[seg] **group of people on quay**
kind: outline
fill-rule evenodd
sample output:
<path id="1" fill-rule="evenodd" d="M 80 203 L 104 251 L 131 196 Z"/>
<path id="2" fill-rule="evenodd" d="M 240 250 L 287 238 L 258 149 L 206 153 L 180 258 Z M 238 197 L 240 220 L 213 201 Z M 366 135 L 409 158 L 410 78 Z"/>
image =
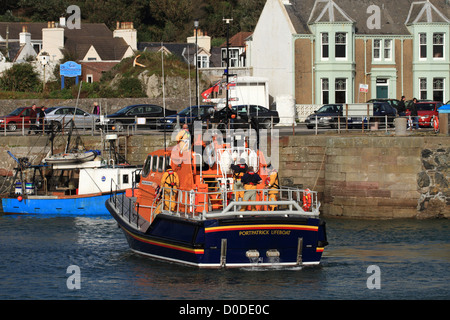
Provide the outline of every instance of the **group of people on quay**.
<path id="1" fill-rule="evenodd" d="M 35 134 L 37 134 L 45 132 L 45 106 L 37 107 L 36 104 L 33 104 L 30 110 L 29 119 L 29 126 L 28 135 L 29 135 L 34 131 Z M 93 105 L 93 108 L 92 113 L 98 115 L 100 115 L 100 107 L 99 105 L 96 101 Z"/>

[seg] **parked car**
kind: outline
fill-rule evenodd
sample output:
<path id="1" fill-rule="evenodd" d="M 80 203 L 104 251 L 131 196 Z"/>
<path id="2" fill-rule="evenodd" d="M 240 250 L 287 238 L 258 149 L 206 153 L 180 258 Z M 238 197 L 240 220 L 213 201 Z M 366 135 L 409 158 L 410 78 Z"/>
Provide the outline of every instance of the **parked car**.
<path id="1" fill-rule="evenodd" d="M 157 124 L 159 124 L 159 120 L 165 116 L 176 114 L 176 111 L 166 109 L 164 113 L 164 108 L 160 106 L 151 104 L 138 104 L 134 105 L 130 105 L 121 109 L 114 113 L 107 116 L 103 124 L 99 121 L 98 125 L 104 129 L 119 131 L 123 130 L 129 125 L 135 125 L 137 118 L 145 118 L 145 122 L 144 126 L 152 128 L 156 128 Z"/>
<path id="2" fill-rule="evenodd" d="M 432 101 L 428 101 L 426 102 L 420 102 L 416 103 L 419 120 L 419 126 L 424 127 L 432 127 L 433 125 L 432 121 L 434 116 L 438 117 L 439 115 L 437 110 L 444 104 L 442 102 Z M 409 110 L 406 113 L 407 117 L 411 114 Z"/>
<path id="3" fill-rule="evenodd" d="M 376 102 L 386 102 L 390 104 L 391 106 L 397 110 L 398 110 L 398 105 L 400 101 L 396 99 L 386 99 L 379 98 L 375 99 L 371 99 L 367 101 L 371 103 Z"/>
<path id="4" fill-rule="evenodd" d="M 237 117 L 231 121 L 233 121 L 232 129 L 241 127 L 246 128 L 248 127 L 249 123 L 253 123 L 253 125 L 257 125 L 261 128 L 270 128 L 272 124 L 274 125 L 279 123 L 279 116 L 278 111 L 270 110 L 262 106 L 256 105 L 238 105 L 236 106 L 232 106 L 232 108 L 237 115 Z M 226 109 L 222 108 L 211 115 L 209 118 L 206 115 L 203 119 L 204 123 L 208 118 L 212 123 L 216 123 L 220 126 L 223 124 L 226 118 Z"/>
<path id="5" fill-rule="evenodd" d="M 321 107 L 312 114 L 307 117 L 305 121 L 307 128 L 310 129 L 315 128 L 317 120 L 317 127 L 326 127 L 337 128 L 338 122 L 338 117 L 341 117 L 340 120 L 345 126 L 345 119 L 341 116 L 343 116 L 343 104 L 326 104 Z"/>
<path id="6" fill-rule="evenodd" d="M 397 110 L 390 105 L 389 103 L 385 102 L 373 102 L 373 117 L 369 120 L 373 122 L 376 121 L 381 124 L 385 124 L 385 116 L 387 116 L 387 122 L 389 126 L 394 126 L 394 120 L 397 115 Z M 360 117 L 349 117 L 348 122 L 350 127 L 361 127 L 363 121 L 366 126 L 367 124 L 367 117 L 363 117 L 359 116 Z"/>
<path id="7" fill-rule="evenodd" d="M 10 131 L 15 131 L 18 129 L 23 127 L 28 128 L 29 126 L 29 122 L 30 118 L 29 118 L 31 107 L 20 107 L 5 116 L 0 117 L 0 127 L 3 131 L 5 127 L 6 124 L 6 129 Z"/>
<path id="8" fill-rule="evenodd" d="M 67 129 L 71 119 L 73 120 L 76 128 L 82 128 L 89 129 L 93 128 L 99 117 L 98 115 L 90 114 L 79 108 L 70 106 L 58 106 L 54 107 L 51 107 L 45 110 L 45 119 L 46 127 L 51 127 L 55 130 L 59 130 L 63 127 Z"/>
<path id="9" fill-rule="evenodd" d="M 177 122 L 178 117 L 180 125 L 186 123 L 190 125 L 195 121 L 198 120 L 200 121 L 214 112 L 214 105 L 202 105 L 200 106 L 190 106 L 175 114 L 170 115 L 160 119 L 159 120 L 158 128 L 173 129 Z"/>

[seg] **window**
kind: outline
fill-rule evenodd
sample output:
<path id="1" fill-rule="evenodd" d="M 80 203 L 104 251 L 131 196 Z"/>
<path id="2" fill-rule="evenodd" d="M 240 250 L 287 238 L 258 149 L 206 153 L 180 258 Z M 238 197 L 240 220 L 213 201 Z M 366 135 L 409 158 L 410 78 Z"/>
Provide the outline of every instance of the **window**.
<path id="1" fill-rule="evenodd" d="M 237 49 L 229 49 L 229 67 L 238 67 L 239 65 L 239 50 Z M 226 67 L 227 57 L 227 51 L 226 49 L 222 49 L 222 67 Z"/>
<path id="2" fill-rule="evenodd" d="M 419 58 L 422 59 L 426 59 L 427 57 L 427 38 L 426 33 L 419 33 Z"/>
<path id="3" fill-rule="evenodd" d="M 444 34 L 442 33 L 433 33 L 433 58 L 444 58 Z"/>
<path id="4" fill-rule="evenodd" d="M 322 51 L 322 59 L 328 59 L 329 57 L 329 42 L 328 33 L 322 33 L 321 35 L 321 39 L 322 45 L 321 43 Z"/>
<path id="5" fill-rule="evenodd" d="M 158 166 L 157 159 L 158 161 L 158 156 L 154 155 L 152 161 L 152 171 L 155 172 L 157 171 Z"/>
<path id="6" fill-rule="evenodd" d="M 346 42 L 347 44 L 346 36 L 347 34 L 342 32 L 338 32 L 335 36 L 335 57 L 338 58 L 346 58 Z"/>
<path id="7" fill-rule="evenodd" d="M 149 155 L 146 160 L 142 171 L 142 175 L 143 177 L 147 177 L 150 171 L 151 165 L 152 156 L 150 155 Z"/>
<path id="8" fill-rule="evenodd" d="M 88 83 L 92 83 L 93 81 L 93 75 L 92 74 L 88 74 L 87 76 L 86 74 L 86 82 Z"/>
<path id="9" fill-rule="evenodd" d="M 321 79 L 322 83 L 321 88 L 322 86 L 322 104 L 328 104 L 329 102 L 329 80 L 328 78 L 325 78 Z"/>
<path id="10" fill-rule="evenodd" d="M 346 103 L 346 79 L 344 78 L 336 78 L 335 83 L 335 103 Z"/>
<path id="11" fill-rule="evenodd" d="M 392 40 L 385 39 L 384 42 L 384 59 L 387 60 L 391 60 L 392 54 L 391 55 L 392 49 L 391 51 L 392 44 Z"/>
<path id="12" fill-rule="evenodd" d="M 208 68 L 209 66 L 209 57 L 206 55 L 200 55 L 196 58 L 198 59 L 198 67 L 201 68 Z"/>
<path id="13" fill-rule="evenodd" d="M 392 40 L 390 39 L 383 39 L 385 40 L 379 39 L 374 39 L 373 42 L 373 59 L 377 61 L 386 60 L 390 61 L 391 59 L 392 61 Z"/>
<path id="14" fill-rule="evenodd" d="M 122 177 L 122 184 L 128 184 L 129 182 L 129 175 L 127 174 L 123 174 Z"/>
<path id="15" fill-rule="evenodd" d="M 426 100 L 427 98 L 427 79 L 425 78 L 419 78 L 419 99 L 422 100 Z"/>
<path id="16" fill-rule="evenodd" d="M 444 102 L 444 78 L 433 78 L 433 101 L 440 101 Z"/>
<path id="17" fill-rule="evenodd" d="M 376 60 L 381 60 L 381 54 L 380 56 L 381 48 L 381 40 L 379 39 L 374 39 L 373 42 L 373 59 Z"/>

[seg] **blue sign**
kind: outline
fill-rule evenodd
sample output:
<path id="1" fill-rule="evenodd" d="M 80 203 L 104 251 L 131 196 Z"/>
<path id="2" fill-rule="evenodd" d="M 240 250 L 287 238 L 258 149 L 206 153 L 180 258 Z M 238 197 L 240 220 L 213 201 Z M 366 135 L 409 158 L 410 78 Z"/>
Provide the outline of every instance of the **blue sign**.
<path id="1" fill-rule="evenodd" d="M 76 63 L 77 62 L 69 61 L 65 63 L 60 65 L 60 74 L 61 76 L 74 77 L 81 76 L 81 65 Z"/>

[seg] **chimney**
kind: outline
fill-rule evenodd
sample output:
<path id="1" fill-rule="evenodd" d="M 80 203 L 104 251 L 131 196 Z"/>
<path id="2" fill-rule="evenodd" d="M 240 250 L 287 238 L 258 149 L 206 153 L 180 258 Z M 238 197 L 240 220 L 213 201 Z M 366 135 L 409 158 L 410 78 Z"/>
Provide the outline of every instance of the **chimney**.
<path id="1" fill-rule="evenodd" d="M 28 26 L 24 25 L 22 27 L 22 31 L 19 35 L 19 41 L 20 45 L 29 44 L 31 44 L 31 35 L 28 31 Z"/>
<path id="2" fill-rule="evenodd" d="M 118 22 L 117 20 L 116 25 L 116 30 L 113 31 L 113 37 L 118 37 L 123 38 L 128 45 L 134 50 L 137 50 L 137 32 L 135 28 L 134 30 L 133 22 Z"/>
<path id="3" fill-rule="evenodd" d="M 60 27 L 61 27 L 65 28 L 66 26 L 66 18 L 64 17 L 60 17 L 59 22 Z"/>
<path id="4" fill-rule="evenodd" d="M 64 47 L 64 28 L 60 27 L 61 26 L 56 26 L 54 21 L 50 21 L 52 22 L 48 22 L 47 28 L 42 28 L 42 50 L 48 53 L 52 60 L 57 60 L 62 59 L 63 55 L 61 51 Z"/>

